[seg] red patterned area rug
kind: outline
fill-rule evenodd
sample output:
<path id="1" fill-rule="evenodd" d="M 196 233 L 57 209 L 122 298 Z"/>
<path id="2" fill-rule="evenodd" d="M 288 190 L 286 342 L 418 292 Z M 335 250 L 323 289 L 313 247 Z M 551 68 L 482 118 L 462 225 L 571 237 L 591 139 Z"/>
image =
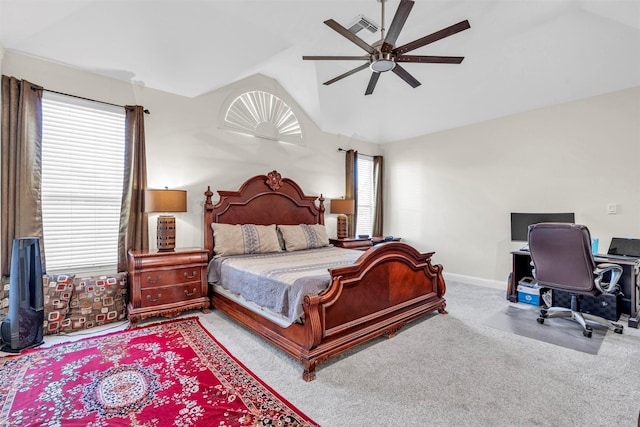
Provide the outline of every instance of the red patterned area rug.
<path id="1" fill-rule="evenodd" d="M 47 348 L 27 350 L 20 355 L 0 358 L 0 426 L 115 426 L 318 426 L 264 383 L 237 360 L 202 327 L 196 317 L 154 324 Z"/>

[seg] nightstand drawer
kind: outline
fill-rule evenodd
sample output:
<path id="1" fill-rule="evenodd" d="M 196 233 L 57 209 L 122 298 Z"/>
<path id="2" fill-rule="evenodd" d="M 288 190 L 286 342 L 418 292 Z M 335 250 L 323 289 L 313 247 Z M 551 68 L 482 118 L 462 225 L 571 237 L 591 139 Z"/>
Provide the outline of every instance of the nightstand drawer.
<path id="1" fill-rule="evenodd" d="M 141 289 L 141 307 L 149 307 L 178 302 L 187 302 L 191 299 L 199 298 L 202 296 L 199 282 L 197 282 L 178 285 L 143 289 Z"/>
<path id="2" fill-rule="evenodd" d="M 149 288 L 166 286 L 167 285 L 177 285 L 182 283 L 194 281 L 198 283 L 201 279 L 201 270 L 200 266 L 173 269 L 151 270 L 142 272 L 140 276 L 140 285 L 142 289 Z"/>

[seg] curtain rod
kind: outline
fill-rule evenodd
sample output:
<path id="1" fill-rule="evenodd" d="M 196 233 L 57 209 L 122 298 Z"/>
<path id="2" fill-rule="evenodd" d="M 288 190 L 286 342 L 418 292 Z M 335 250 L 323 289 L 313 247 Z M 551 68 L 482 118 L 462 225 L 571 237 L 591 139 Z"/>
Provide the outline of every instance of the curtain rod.
<path id="1" fill-rule="evenodd" d="M 350 150 L 341 149 L 343 148 L 338 148 L 337 152 L 346 152 Z M 376 157 L 374 156 L 369 154 L 363 153 L 359 153 L 365 156 L 372 157 Z"/>
<path id="2" fill-rule="evenodd" d="M 37 90 L 41 90 L 56 94 L 73 97 L 74 98 L 100 103 L 117 107 L 126 108 L 125 106 L 120 105 L 103 101 L 92 99 L 80 96 L 74 95 L 52 90 L 39 87 L 33 87 L 32 85 L 32 89 Z M 150 114 L 150 112 L 147 108 L 142 111 L 146 114 Z"/>

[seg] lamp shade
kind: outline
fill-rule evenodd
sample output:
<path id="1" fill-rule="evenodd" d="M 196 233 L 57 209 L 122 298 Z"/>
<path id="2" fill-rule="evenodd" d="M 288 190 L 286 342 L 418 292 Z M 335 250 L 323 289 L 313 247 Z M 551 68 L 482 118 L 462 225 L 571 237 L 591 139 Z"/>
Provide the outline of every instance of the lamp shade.
<path id="1" fill-rule="evenodd" d="M 346 215 L 350 215 L 354 214 L 355 203 L 353 199 L 333 199 L 331 201 L 330 212 L 332 213 L 339 214 L 337 218 L 337 235 L 338 239 L 344 239 L 348 237 L 348 219 Z"/>
<path id="2" fill-rule="evenodd" d="M 183 190 L 155 189 L 145 190 L 145 212 L 186 212 L 187 208 L 186 197 L 187 193 Z"/>
<path id="3" fill-rule="evenodd" d="M 186 191 L 182 190 L 155 190 L 145 190 L 145 212 L 160 212 L 164 213 L 177 212 L 186 212 Z M 175 247 L 175 217 L 161 214 L 157 221 L 157 246 L 159 251 L 172 251 Z"/>
<path id="4" fill-rule="evenodd" d="M 350 199 L 332 199 L 330 206 L 330 213 L 350 215 L 354 213 L 354 200 Z"/>

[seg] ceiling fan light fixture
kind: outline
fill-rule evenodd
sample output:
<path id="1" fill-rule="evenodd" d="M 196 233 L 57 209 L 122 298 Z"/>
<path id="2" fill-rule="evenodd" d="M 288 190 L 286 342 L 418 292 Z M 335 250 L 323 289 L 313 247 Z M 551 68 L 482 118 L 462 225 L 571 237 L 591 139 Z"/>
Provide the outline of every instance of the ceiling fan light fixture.
<path id="1" fill-rule="evenodd" d="M 373 61 L 370 65 L 370 69 L 375 72 L 384 72 L 393 70 L 395 68 L 396 64 L 393 60 L 381 59 L 383 60 L 377 60 Z"/>
<path id="2" fill-rule="evenodd" d="M 396 65 L 393 55 L 391 53 L 379 52 L 377 54 L 373 55 L 371 60 L 370 69 L 375 72 L 384 72 L 389 71 L 394 69 Z"/>

